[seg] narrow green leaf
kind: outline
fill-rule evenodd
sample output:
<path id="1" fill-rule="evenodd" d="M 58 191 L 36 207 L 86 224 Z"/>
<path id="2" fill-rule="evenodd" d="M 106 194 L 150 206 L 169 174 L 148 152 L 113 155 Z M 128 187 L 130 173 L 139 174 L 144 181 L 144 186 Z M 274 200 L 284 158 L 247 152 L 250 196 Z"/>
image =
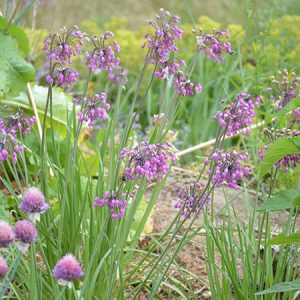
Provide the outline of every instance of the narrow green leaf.
<path id="1" fill-rule="evenodd" d="M 264 244 L 275 245 L 292 244 L 296 243 L 300 243 L 300 232 L 296 232 L 289 235 L 286 235 L 283 233 L 280 234 L 268 241 L 265 241 Z"/>
<path id="2" fill-rule="evenodd" d="M 300 98 L 295 98 L 293 99 L 288 103 L 287 104 L 279 113 L 278 111 L 278 116 L 280 116 L 284 115 L 289 112 L 296 109 L 300 108 Z"/>
<path id="3" fill-rule="evenodd" d="M 262 295 L 274 293 L 287 292 L 300 290 L 300 280 L 294 280 L 296 281 L 285 282 L 281 282 L 274 285 L 270 288 L 256 293 L 255 295 Z"/>

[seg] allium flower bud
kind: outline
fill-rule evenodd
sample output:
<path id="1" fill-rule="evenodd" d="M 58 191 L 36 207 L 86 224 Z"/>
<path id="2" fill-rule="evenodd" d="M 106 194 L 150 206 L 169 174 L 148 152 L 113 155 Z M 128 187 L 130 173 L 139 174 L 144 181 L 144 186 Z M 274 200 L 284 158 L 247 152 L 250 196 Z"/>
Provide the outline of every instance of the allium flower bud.
<path id="1" fill-rule="evenodd" d="M 79 263 L 75 257 L 71 254 L 68 254 L 58 261 L 52 272 L 54 277 L 54 278 L 58 279 L 58 283 L 61 285 L 67 285 L 70 289 L 72 285 L 71 281 L 78 279 L 84 275 L 84 273 Z"/>
<path id="2" fill-rule="evenodd" d="M 18 247 L 21 252 L 26 252 L 30 244 L 36 241 L 37 237 L 37 231 L 33 223 L 30 222 L 26 220 L 22 220 L 16 222 L 14 230 L 16 239 L 18 240 Z"/>
<path id="3" fill-rule="evenodd" d="M 4 248 L 9 246 L 14 242 L 15 236 L 13 229 L 9 226 L 9 224 L 4 221 L 0 221 L 0 248 Z"/>
<path id="4" fill-rule="evenodd" d="M 6 262 L 3 258 L 3 257 L 0 256 L 0 279 L 3 279 L 7 273 L 9 268 Z"/>
<path id="5" fill-rule="evenodd" d="M 49 207 L 49 205 L 45 202 L 45 198 L 43 194 L 36 188 L 32 187 L 34 188 L 29 188 L 25 195 L 23 196 L 22 201 L 19 206 L 20 210 L 24 212 L 25 213 L 29 214 L 30 219 L 34 222 L 35 220 L 39 221 L 40 219 L 40 214 L 44 213 Z"/>

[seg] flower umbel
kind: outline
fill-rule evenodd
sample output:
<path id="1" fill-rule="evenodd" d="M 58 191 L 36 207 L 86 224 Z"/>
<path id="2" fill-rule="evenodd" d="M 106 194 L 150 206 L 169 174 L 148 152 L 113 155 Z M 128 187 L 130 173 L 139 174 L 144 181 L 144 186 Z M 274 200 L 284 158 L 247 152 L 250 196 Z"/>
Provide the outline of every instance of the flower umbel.
<path id="1" fill-rule="evenodd" d="M 9 246 L 13 243 L 15 239 L 15 235 L 13 230 L 9 225 L 9 224 L 4 221 L 0 221 L 0 248 L 5 248 Z"/>
<path id="2" fill-rule="evenodd" d="M 112 192 L 113 193 L 105 192 L 102 198 L 96 197 L 94 200 L 93 207 L 102 207 L 107 206 L 111 212 L 111 217 L 114 218 L 123 218 L 125 215 L 125 208 L 127 207 L 128 203 L 127 199 L 133 197 L 133 193 L 128 195 L 125 193 L 120 194 L 122 195 L 117 195 L 116 193 Z"/>
<path id="3" fill-rule="evenodd" d="M 171 151 L 172 145 L 168 142 L 161 144 L 151 144 L 143 140 L 139 145 L 132 149 L 123 148 L 120 155 L 121 161 L 128 157 L 129 161 L 128 165 L 125 169 L 123 177 L 124 180 L 133 180 L 145 177 L 147 182 L 149 182 L 153 179 L 161 179 L 167 173 L 170 168 L 169 163 L 176 161 L 176 155 Z"/>
<path id="4" fill-rule="evenodd" d="M 213 120 L 219 119 L 219 125 L 226 129 L 226 135 L 229 136 L 237 134 L 240 130 L 242 134 L 249 134 L 250 130 L 249 125 L 252 123 L 253 119 L 256 115 L 255 110 L 259 105 L 263 98 L 260 96 L 254 99 L 250 94 L 246 93 L 239 93 L 234 99 L 231 104 L 227 105 L 222 111 L 218 111 L 213 118 Z"/>
<path id="5" fill-rule="evenodd" d="M 25 195 L 23 196 L 22 201 L 19 206 L 20 210 L 26 213 L 31 217 L 32 221 L 38 220 L 39 222 L 39 216 L 44 213 L 49 207 L 49 205 L 45 202 L 45 198 L 43 194 L 36 188 L 33 187 L 28 189 Z"/>
<path id="6" fill-rule="evenodd" d="M 231 188 L 235 189 L 239 189 L 238 180 L 243 180 L 243 177 L 249 174 L 249 168 L 242 166 L 241 162 L 249 158 L 247 153 L 238 154 L 234 149 L 229 153 L 224 152 L 220 150 L 218 150 L 212 154 L 210 158 L 205 160 L 206 166 L 210 161 L 212 164 L 208 169 L 206 174 L 211 175 L 212 183 L 216 184 L 216 187 L 221 188 L 222 184 L 226 185 Z"/>
<path id="7" fill-rule="evenodd" d="M 66 285 L 71 288 L 72 284 L 70 283 L 74 280 L 78 279 L 84 275 L 84 272 L 83 272 L 79 262 L 77 260 L 72 254 L 68 254 L 58 261 L 52 272 L 54 277 L 54 278 L 58 279 L 58 283 L 61 285 Z"/>
<path id="8" fill-rule="evenodd" d="M 19 241 L 18 246 L 19 250 L 24 253 L 25 252 L 26 252 L 30 244 L 35 242 L 37 238 L 37 231 L 33 223 L 30 222 L 26 220 L 21 220 L 16 222 L 14 230 L 16 239 L 17 240 Z"/>
<path id="9" fill-rule="evenodd" d="M 176 193 L 180 200 L 176 203 L 174 207 L 181 210 L 180 212 L 181 216 L 188 217 L 190 217 L 193 213 L 198 215 L 203 209 L 204 205 L 208 204 L 210 200 L 210 198 L 204 191 L 205 185 L 201 183 L 193 183 L 188 186 L 177 188 Z"/>

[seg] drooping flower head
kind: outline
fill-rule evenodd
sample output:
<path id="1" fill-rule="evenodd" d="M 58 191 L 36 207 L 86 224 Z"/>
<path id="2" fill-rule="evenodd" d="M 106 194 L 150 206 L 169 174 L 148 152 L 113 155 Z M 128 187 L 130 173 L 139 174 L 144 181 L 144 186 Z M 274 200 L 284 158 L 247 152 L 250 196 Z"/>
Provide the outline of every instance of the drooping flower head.
<path id="1" fill-rule="evenodd" d="M 229 153 L 224 152 L 220 150 L 215 151 L 208 160 L 207 158 L 204 163 L 207 165 L 212 162 L 211 166 L 207 169 L 207 174 L 212 176 L 212 183 L 216 184 L 216 187 L 221 188 L 222 184 L 234 189 L 239 189 L 238 181 L 243 179 L 247 175 L 249 174 L 249 168 L 243 166 L 241 162 L 246 160 L 248 157 L 247 153 L 238 154 L 234 149 Z"/>
<path id="2" fill-rule="evenodd" d="M 153 179 L 161 179 L 167 173 L 170 168 L 170 163 L 175 161 L 176 157 L 172 150 L 172 145 L 168 142 L 161 144 L 151 144 L 145 141 L 143 141 L 133 149 L 123 148 L 120 155 L 121 160 L 129 159 L 128 165 L 125 169 L 123 177 L 123 180 L 133 180 L 145 177 L 147 182 L 149 182 Z"/>
<path id="3" fill-rule="evenodd" d="M 72 286 L 71 282 L 74 280 L 78 279 L 84 275 L 84 272 L 83 272 L 79 262 L 77 260 L 72 254 L 68 254 L 58 261 L 52 272 L 54 277 L 54 278 L 58 279 L 58 283 L 61 285 L 66 285 L 70 287 Z"/>
<path id="4" fill-rule="evenodd" d="M 3 279 L 7 273 L 9 268 L 6 262 L 3 257 L 0 256 L 0 279 Z"/>
<path id="5" fill-rule="evenodd" d="M 239 93 L 234 99 L 231 104 L 227 105 L 222 111 L 218 111 L 213 118 L 213 120 L 218 119 L 220 126 L 226 128 L 226 135 L 230 136 L 236 134 L 240 131 L 243 134 L 249 134 L 250 130 L 249 126 L 252 122 L 256 115 L 255 110 L 259 105 L 263 98 L 260 96 L 254 99 L 250 94 L 246 93 Z"/>
<path id="6" fill-rule="evenodd" d="M 38 220 L 39 222 L 39 216 L 45 212 L 49 207 L 49 205 L 45 202 L 45 198 L 43 194 L 36 188 L 33 187 L 28 189 L 24 196 L 23 195 L 22 201 L 19 206 L 20 210 L 30 215 L 32 221 Z"/>
<path id="7" fill-rule="evenodd" d="M 78 56 L 82 51 L 82 47 L 85 41 L 89 41 L 87 34 L 79 30 L 77 26 L 74 26 L 69 28 L 64 27 L 57 33 L 50 33 L 48 37 L 44 41 L 43 51 L 45 51 L 50 61 L 50 73 L 46 77 L 46 81 L 51 85 L 53 85 L 56 78 L 57 85 L 61 87 L 65 85 L 67 89 L 70 89 L 72 83 L 76 83 L 79 77 L 78 73 L 72 66 L 73 61 L 74 57 Z"/>
<path id="8" fill-rule="evenodd" d="M 97 94 L 90 98 L 91 99 L 85 98 L 81 101 L 81 100 L 77 98 L 73 100 L 76 104 L 82 104 L 82 109 L 78 114 L 78 118 L 79 122 L 87 122 L 88 126 L 94 126 L 96 120 L 103 120 L 107 119 L 107 112 L 110 108 L 110 104 L 106 103 L 107 97 L 106 93 L 102 92 Z"/>
<path id="9" fill-rule="evenodd" d="M 204 205 L 208 204 L 210 200 L 210 198 L 204 191 L 205 186 L 201 183 L 193 183 L 188 186 L 177 188 L 176 193 L 179 198 L 179 200 L 175 205 L 174 207 L 181 210 L 179 215 L 186 217 L 191 217 L 192 214 L 196 214 L 198 215 L 203 209 Z"/>
<path id="10" fill-rule="evenodd" d="M 202 87 L 200 83 L 195 83 L 191 80 L 186 78 L 186 76 L 180 71 L 174 77 L 173 84 L 174 82 L 175 90 L 177 95 L 187 96 L 191 96 L 197 93 L 200 93 L 202 89 Z"/>
<path id="11" fill-rule="evenodd" d="M 30 222 L 26 220 L 21 220 L 16 222 L 14 230 L 16 240 L 19 240 L 18 247 L 21 252 L 26 252 L 30 244 L 35 242 L 37 238 L 37 231 L 33 223 Z"/>
<path id="12" fill-rule="evenodd" d="M 194 32 L 196 36 L 197 45 L 199 50 L 205 53 L 206 57 L 211 59 L 216 63 L 220 61 L 223 62 L 224 60 L 223 54 L 224 52 L 230 54 L 234 53 L 233 52 L 230 42 L 228 42 L 229 36 L 228 30 L 224 29 L 226 30 L 219 31 L 214 29 L 212 34 L 205 33 L 207 34 L 202 33 L 201 29 L 199 35 L 194 29 L 193 33 Z"/>
<path id="13" fill-rule="evenodd" d="M 13 243 L 15 239 L 15 235 L 13 230 L 9 225 L 9 224 L 4 221 L 0 221 L 0 248 L 5 248 L 9 246 Z"/>
<path id="14" fill-rule="evenodd" d="M 113 73 L 113 69 L 120 65 L 120 60 L 117 54 L 120 50 L 120 46 L 114 41 L 111 41 L 111 39 L 114 35 L 112 31 L 108 31 L 99 38 L 96 36 L 93 37 L 92 40 L 94 46 L 91 53 L 87 52 L 85 54 L 86 60 L 86 64 L 90 71 L 94 72 L 98 70 L 99 71 L 106 71 L 109 73 Z"/>
<path id="15" fill-rule="evenodd" d="M 120 194 L 122 195 L 118 195 L 114 192 L 105 192 L 102 198 L 96 197 L 94 200 L 93 207 L 100 207 L 100 208 L 105 206 L 108 207 L 111 213 L 111 217 L 114 218 L 123 218 L 125 215 L 125 208 L 127 207 L 128 203 L 128 198 L 132 198 L 134 194 L 130 194 L 128 195 L 125 193 Z"/>
<path id="16" fill-rule="evenodd" d="M 175 44 L 175 39 L 182 39 L 183 30 L 178 27 L 177 24 L 180 23 L 180 18 L 177 16 L 172 16 L 169 11 L 167 11 L 161 8 L 160 13 L 156 16 L 155 21 L 146 21 L 146 23 L 154 28 L 154 34 L 145 34 L 146 43 L 141 47 L 145 48 L 146 44 L 150 52 L 150 63 L 153 64 L 157 61 L 162 64 L 169 59 L 170 54 L 179 51 Z"/>

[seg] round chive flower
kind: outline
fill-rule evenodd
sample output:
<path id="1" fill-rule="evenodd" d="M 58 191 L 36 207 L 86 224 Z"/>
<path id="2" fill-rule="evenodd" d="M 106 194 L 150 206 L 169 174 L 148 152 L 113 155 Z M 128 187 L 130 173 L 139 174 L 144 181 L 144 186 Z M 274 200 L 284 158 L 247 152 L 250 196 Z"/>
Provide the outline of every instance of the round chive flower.
<path id="1" fill-rule="evenodd" d="M 116 218 L 123 218 L 125 215 L 125 208 L 127 207 L 128 203 L 127 199 L 133 197 L 133 193 L 128 195 L 125 193 L 120 194 L 122 195 L 117 195 L 116 193 L 112 192 L 113 193 L 105 192 L 102 198 L 96 197 L 94 200 L 93 207 L 100 207 L 100 208 L 105 206 L 108 207 L 111 213 L 111 217 L 115 219 Z"/>
<path id="2" fill-rule="evenodd" d="M 204 193 L 204 184 L 200 183 L 194 183 L 196 184 L 191 184 L 188 186 L 177 188 L 176 193 L 180 200 L 175 204 L 174 208 L 179 209 L 180 209 L 180 215 L 187 218 L 191 217 L 192 214 L 196 214 L 198 215 L 202 211 L 204 206 L 209 203 L 210 199 L 206 193 Z"/>
<path id="3" fill-rule="evenodd" d="M 3 258 L 3 257 L 0 256 L 0 279 L 3 279 L 7 273 L 9 268 L 6 262 Z"/>
<path id="4" fill-rule="evenodd" d="M 195 30 L 194 31 L 195 35 L 196 33 L 196 37 L 197 45 L 199 50 L 205 53 L 207 59 L 211 58 L 214 62 L 218 63 L 219 61 L 224 62 L 223 52 L 230 54 L 233 54 L 233 51 L 230 42 L 228 42 L 229 36 L 228 30 L 224 30 L 220 31 L 214 30 L 212 34 L 203 34 L 201 30 L 200 29 L 200 34 L 197 34 Z"/>
<path id="5" fill-rule="evenodd" d="M 222 184 L 226 185 L 231 188 L 235 189 L 239 189 L 238 181 L 243 179 L 247 175 L 249 174 L 249 168 L 242 166 L 241 162 L 249 158 L 247 153 L 238 154 L 234 149 L 229 153 L 224 152 L 220 150 L 218 150 L 212 154 L 210 158 L 205 160 L 206 166 L 210 162 L 212 163 L 206 173 L 211 176 L 212 183 L 216 184 L 216 187 L 221 188 Z"/>
<path id="6" fill-rule="evenodd" d="M 45 197 L 37 188 L 33 187 L 28 189 L 24 196 L 23 195 L 22 201 L 19 206 L 20 210 L 28 214 L 33 222 L 36 220 L 39 221 L 40 217 L 40 214 L 43 214 L 49 207 L 49 206 L 45 201 Z"/>
<path id="7" fill-rule="evenodd" d="M 13 230 L 9 225 L 9 224 L 4 221 L 0 221 L 0 248 L 4 248 L 9 246 L 14 242 L 15 238 L 15 234 Z"/>
<path id="8" fill-rule="evenodd" d="M 143 140 L 139 145 L 132 149 L 125 148 L 121 151 L 120 155 L 121 161 L 128 157 L 129 163 L 124 172 L 123 176 L 123 180 L 133 180 L 145 177 L 147 182 L 150 182 L 152 178 L 161 179 L 169 171 L 170 167 L 169 168 L 170 163 L 176 161 L 176 155 L 171 151 L 172 145 L 168 142 L 161 144 L 151 144 Z"/>
<path id="9" fill-rule="evenodd" d="M 74 280 L 78 279 L 84 275 L 84 273 L 79 263 L 75 257 L 71 254 L 68 254 L 58 261 L 52 272 L 54 277 L 54 278 L 58 279 L 58 283 L 61 285 L 66 285 L 70 287 L 72 286 L 71 283 Z"/>
<path id="10" fill-rule="evenodd" d="M 18 247 L 21 252 L 26 252 L 30 244 L 36 241 L 37 237 L 37 231 L 33 223 L 30 222 L 26 220 L 22 220 L 16 222 L 14 230 L 15 234 L 16 240 L 18 240 Z"/>
<path id="11" fill-rule="evenodd" d="M 226 135 L 229 136 L 237 134 L 240 130 L 242 134 L 249 134 L 250 130 L 249 126 L 253 120 L 256 115 L 255 110 L 259 105 L 263 98 L 260 96 L 254 99 L 250 94 L 246 93 L 239 93 L 234 99 L 231 104 L 227 105 L 223 110 L 224 111 L 219 111 L 214 115 L 213 120 L 219 119 L 219 125 L 226 129 Z"/>

